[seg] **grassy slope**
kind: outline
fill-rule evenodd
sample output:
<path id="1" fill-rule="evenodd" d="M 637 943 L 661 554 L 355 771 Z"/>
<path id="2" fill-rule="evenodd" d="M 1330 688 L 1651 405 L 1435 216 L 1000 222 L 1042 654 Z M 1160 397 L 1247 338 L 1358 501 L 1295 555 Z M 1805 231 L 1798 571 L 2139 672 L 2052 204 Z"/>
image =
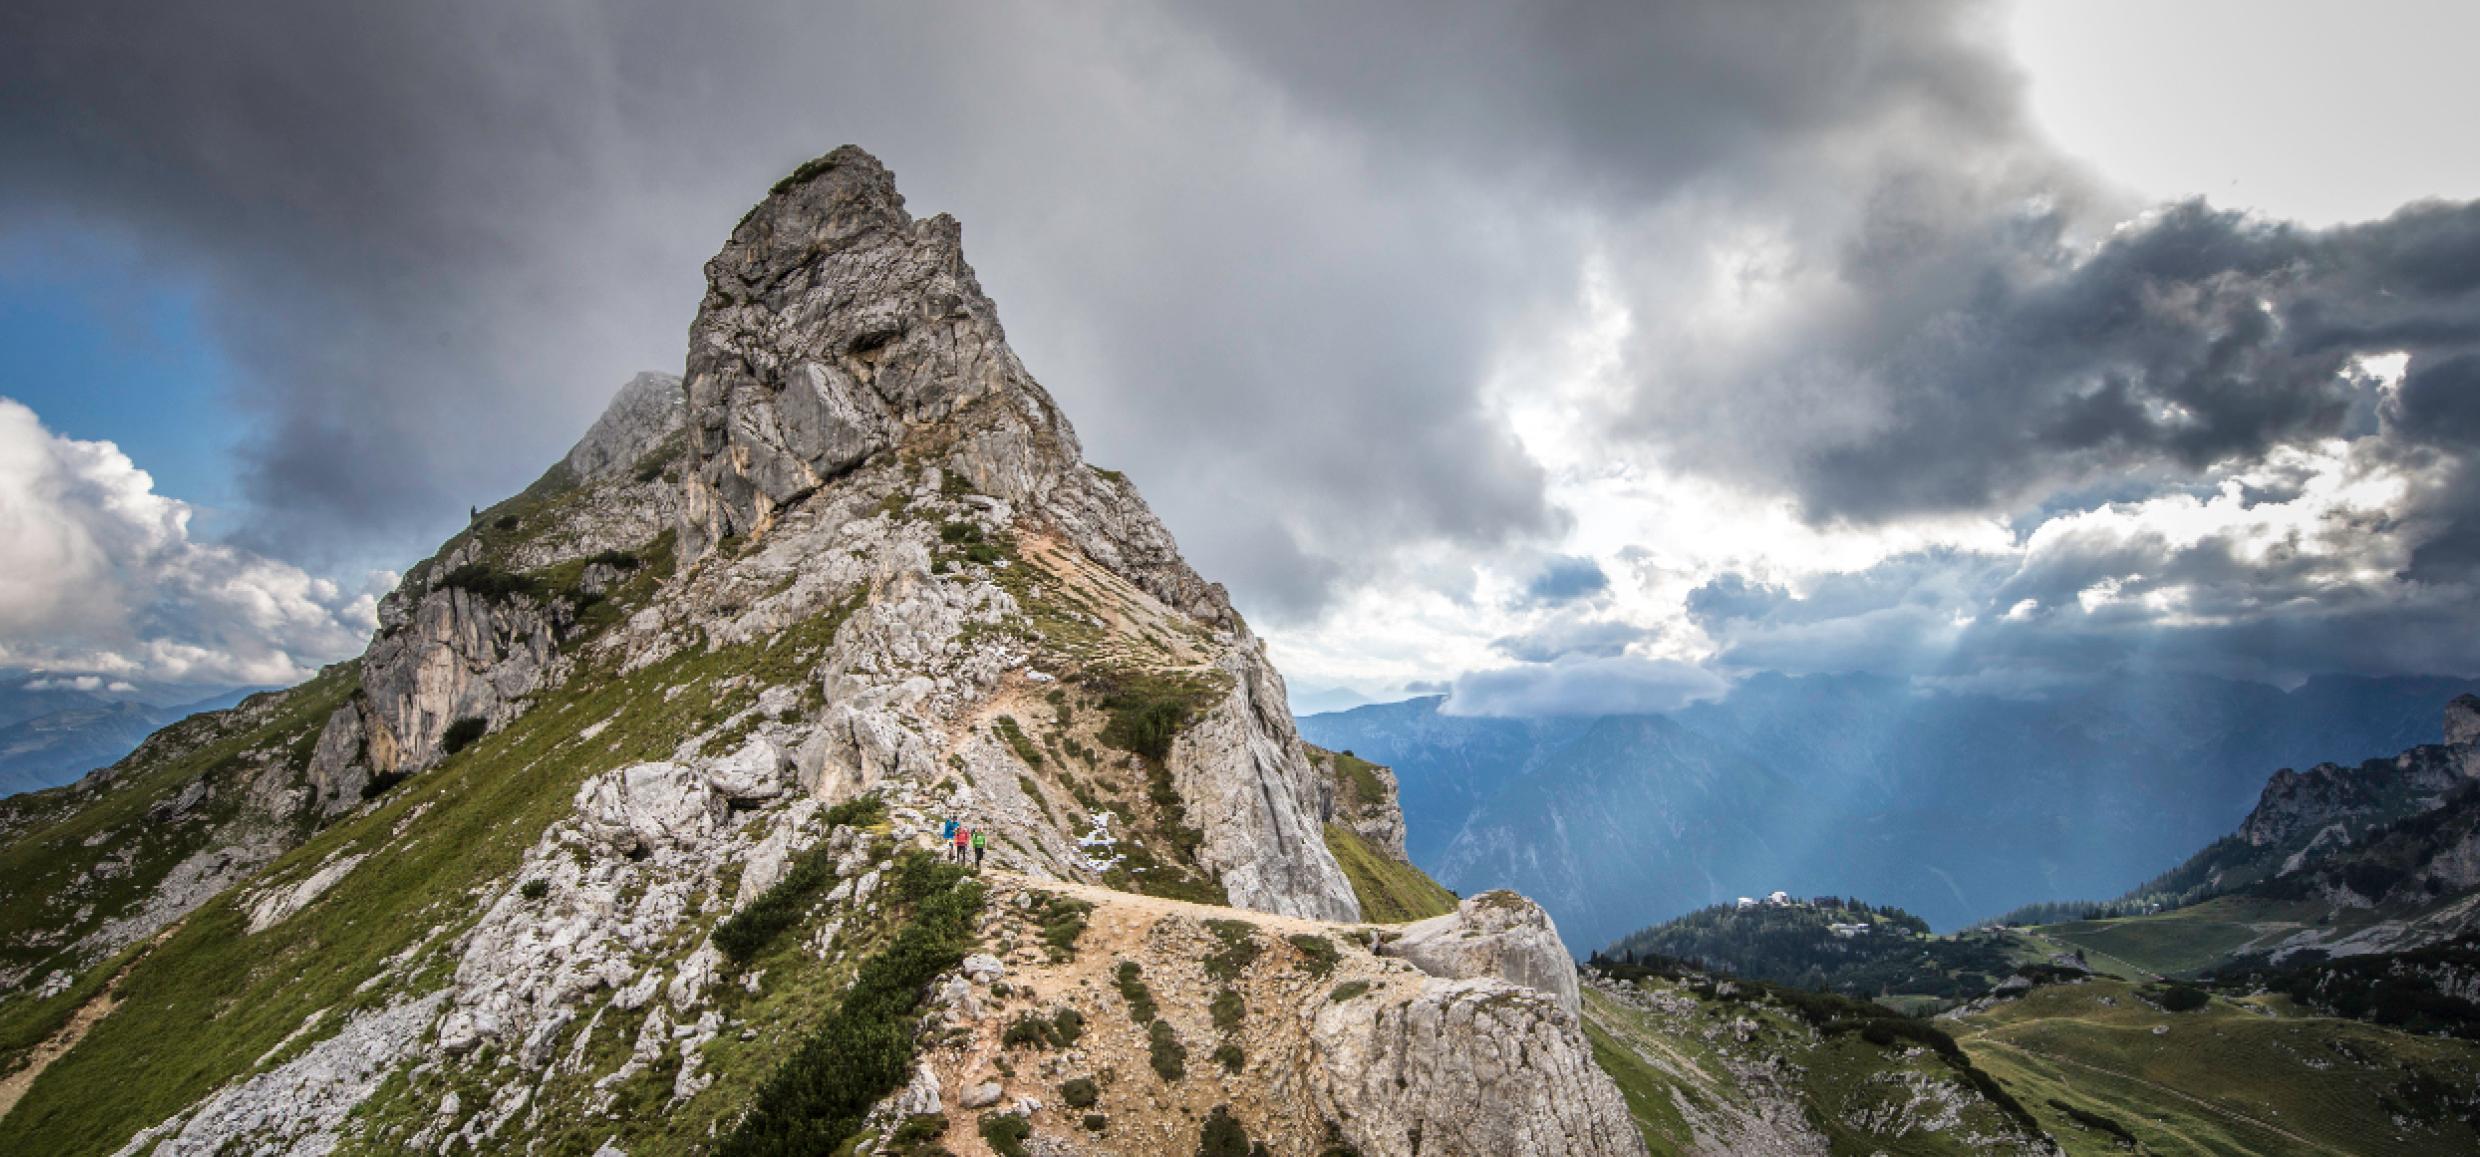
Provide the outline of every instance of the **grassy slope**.
<path id="1" fill-rule="evenodd" d="M 2422 1108 L 2415 1073 L 2464 1098 L 2480 1094 L 2480 1049 L 2463 1042 L 2416 1037 L 2349 1021 L 2286 1014 L 2286 999 L 2235 1002 L 2217 998 L 2203 1010 L 2167 1014 L 2139 1000 L 2134 984 L 2105 980 L 2079 985 L 2051 986 L 1962 1022 L 1955 1034 L 1978 1065 L 2001 1078 L 2073 1155 L 2126 1152 L 2104 1131 L 2077 1125 L 2053 1100 L 2116 1121 L 2154 1152 L 2244 1155 L 2470 1153 L 2480 1144 L 2468 1125 Z"/>
<path id="2" fill-rule="evenodd" d="M 2332 908 L 2319 901 L 2282 901 L 2249 896 L 2225 896 L 2167 912 L 2112 920 L 2091 920 L 2044 926 L 2034 931 L 2042 938 L 2094 954 L 2096 968 L 2118 963 L 2124 973 L 2150 972 L 2170 976 L 2197 976 L 2231 963 L 2234 955 L 2263 949 L 2301 930 L 2320 926 L 2348 930 L 2409 913 Z"/>
<path id="3" fill-rule="evenodd" d="M 133 945 L 112 959 L 81 971 L 70 946 L 107 919 L 135 909 L 173 867 L 207 844 L 219 824 L 235 816 L 258 766 L 251 753 L 304 748 L 357 684 L 353 667 L 339 664 L 299 687 L 252 698 L 248 721 L 240 712 L 198 717 L 173 726 L 123 763 L 125 774 L 85 806 L 71 807 L 88 797 L 80 787 L 66 787 L 6 801 L 9 808 L 63 813 L 0 846 L 0 881 L 7 882 L 0 908 L 0 962 L 33 966 L 38 977 L 55 968 L 79 973 L 68 991 L 37 1002 L 29 992 L 0 1001 L 0 1062 L 13 1068 L 27 1050 L 59 1028 L 141 947 Z M 203 775 L 217 795 L 194 817 L 180 822 L 146 822 L 146 810 Z M 93 870 L 110 860 L 129 865 L 117 874 Z M 69 885 L 83 883 L 73 898 Z"/>
<path id="4" fill-rule="evenodd" d="M 1457 906 L 1457 897 L 1413 865 L 1393 860 L 1374 849 L 1349 830 L 1330 823 L 1325 826 L 1325 843 L 1351 882 L 1362 909 L 1363 920 L 1372 923 L 1406 923 L 1452 912 Z"/>
<path id="5" fill-rule="evenodd" d="M 386 796 L 382 806 L 339 823 L 273 863 L 262 880 L 297 880 L 333 856 L 362 852 L 372 856 L 317 902 L 274 928 L 249 937 L 239 894 L 226 894 L 201 909 L 123 982 L 124 1005 L 46 1072 L 15 1111 L 0 1121 L 0 1152 L 103 1153 L 230 1079 L 258 1069 L 257 1061 L 313 1012 L 376 1007 L 396 993 L 435 989 L 454 957 L 447 944 L 479 914 L 468 893 L 512 871 L 542 830 L 570 808 L 574 790 L 588 775 L 636 760 L 667 758 L 681 737 L 709 728 L 749 703 L 755 688 L 711 691 L 720 678 L 810 663 L 841 617 L 823 617 L 780 634 L 772 645 L 689 651 L 625 677 L 589 670 L 544 696 L 526 716 Z M 420 945 L 422 953 L 394 981 L 355 991 L 389 957 Z M 279 1064 L 342 1021 L 334 1015 L 269 1062 Z M 612 724 L 590 743 L 577 739 L 580 729 L 607 718 Z M 625 605 L 652 595 L 652 575 L 643 584 L 616 601 Z M 427 809 L 402 840 L 392 830 L 418 808 Z"/>
<path id="6" fill-rule="evenodd" d="M 1782 1091 L 1798 1102 L 1795 1114 L 1824 1135 L 1836 1154 L 1930 1157 L 1980 1152 L 1965 1137 L 1999 1135 L 2010 1130 L 2008 1119 L 1994 1106 L 1967 1093 L 1959 1129 L 1933 1132 L 1906 1125 L 1907 1081 L 1959 1092 L 1965 1087 L 1956 1072 L 1925 1049 L 1871 1045 L 1856 1034 L 1824 1037 L 1798 1018 L 1770 1005 L 1702 997 L 1687 985 L 1648 980 L 1645 990 L 1694 1001 L 1695 1011 L 1680 1017 L 1649 1013 L 1589 987 L 1585 993 L 1586 1025 L 1599 1064 L 1619 1087 L 1653 1154 L 1690 1153 L 1695 1139 L 1682 1103 L 1702 1115 L 1757 1114 L 1761 1110 L 1725 1065 L 1725 1049 L 1744 1063 L 1763 1055 L 1781 1058 Z"/>

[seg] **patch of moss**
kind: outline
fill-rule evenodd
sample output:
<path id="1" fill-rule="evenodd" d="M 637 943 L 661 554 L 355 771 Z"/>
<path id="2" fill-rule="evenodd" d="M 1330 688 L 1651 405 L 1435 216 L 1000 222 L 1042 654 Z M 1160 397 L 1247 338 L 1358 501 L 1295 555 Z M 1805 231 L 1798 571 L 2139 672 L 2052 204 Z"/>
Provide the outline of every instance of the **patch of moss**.
<path id="1" fill-rule="evenodd" d="M 1299 966 L 1321 980 L 1331 974 L 1340 960 L 1340 955 L 1333 943 L 1324 937 L 1312 934 L 1296 934 L 1286 938 L 1303 955 Z"/>
<path id="2" fill-rule="evenodd" d="M 1237 1031 L 1246 1017 L 1246 1004 L 1243 996 L 1236 988 L 1226 987 L 1218 992 L 1209 1007 L 1216 1030 L 1228 1033 Z"/>
<path id="3" fill-rule="evenodd" d="M 1262 953 L 1263 947 L 1255 938 L 1257 927 L 1244 921 L 1216 919 L 1207 921 L 1206 926 L 1223 945 L 1222 949 L 1206 957 L 1202 965 L 1209 978 L 1228 981 L 1235 978 Z"/>

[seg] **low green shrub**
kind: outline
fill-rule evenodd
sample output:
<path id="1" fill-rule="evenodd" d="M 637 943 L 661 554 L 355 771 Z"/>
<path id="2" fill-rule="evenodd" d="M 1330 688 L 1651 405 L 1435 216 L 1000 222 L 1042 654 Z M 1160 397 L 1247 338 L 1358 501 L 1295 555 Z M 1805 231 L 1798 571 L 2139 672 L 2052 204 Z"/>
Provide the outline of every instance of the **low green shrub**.
<path id="1" fill-rule="evenodd" d="M 2047 1103 L 2084 1127 L 2112 1135 L 2126 1148 L 2136 1148 L 2140 1142 L 2119 1122 L 2108 1116 L 2083 1110 L 2062 1100 L 2051 1098 Z"/>
<path id="2" fill-rule="evenodd" d="M 1075 1078 L 1060 1085 L 1060 1092 L 1063 1102 L 1073 1108 L 1082 1109 L 1089 1108 L 1098 1102 L 1099 1092 L 1095 1082 L 1089 1078 Z"/>
<path id="3" fill-rule="evenodd" d="M 1028 1047 L 1051 1049 L 1065 1049 L 1074 1046 L 1081 1037 L 1085 1024 L 1084 1016 L 1073 1007 L 1060 1009 L 1048 1018 L 1036 1012 L 1026 1012 L 1004 1030 L 1001 1037 L 1003 1048 Z"/>
<path id="4" fill-rule="evenodd" d="M 1041 922 L 1041 937 L 1047 948 L 1052 963 L 1063 963 L 1074 960 L 1076 943 L 1088 925 L 1088 918 L 1094 907 L 1092 903 L 1053 893 L 1035 893 L 1033 912 Z"/>
<path id="5" fill-rule="evenodd" d="M 882 798 L 875 796 L 860 796 L 836 805 L 828 810 L 821 819 L 829 829 L 840 826 L 868 828 L 886 820 L 886 805 Z"/>
<path id="6" fill-rule="evenodd" d="M 923 994 L 935 978 L 959 965 L 976 943 L 973 929 L 984 898 L 983 888 L 962 869 L 926 852 L 910 851 L 899 862 L 887 887 L 892 903 L 911 906 L 911 912 L 882 951 L 863 961 L 853 982 L 811 1035 L 757 1090 L 750 1109 L 717 1150 L 720 1157 L 798 1157 L 830 1151 L 863 1128 L 869 1107 L 911 1079 L 915 1058 L 914 1019 Z"/>
<path id="7" fill-rule="evenodd" d="M 1208 976 L 1220 980 L 1233 980 L 1262 953 L 1263 947 L 1255 938 L 1256 927 L 1244 921 L 1216 919 L 1206 921 L 1206 927 L 1224 944 L 1222 950 L 1207 957 L 1203 964 Z"/>
<path id="8" fill-rule="evenodd" d="M 523 881 L 519 890 L 523 898 L 529 901 L 539 901 L 546 896 L 550 888 L 550 882 L 544 878 L 537 877 Z"/>
<path id="9" fill-rule="evenodd" d="M 1262 1143 L 1252 1143 L 1244 1126 L 1231 1115 L 1229 1105 L 1216 1107 L 1201 1127 L 1198 1157 L 1266 1157 L 1268 1151 Z"/>
<path id="10" fill-rule="evenodd" d="M 498 601 L 521 595 L 534 596 L 541 592 L 541 584 L 531 577 L 501 571 L 486 563 L 474 562 L 452 569 L 436 583 L 437 587 L 461 589 L 487 601 Z"/>
<path id="11" fill-rule="evenodd" d="M 1366 980 L 1353 980 L 1339 985 L 1330 993 L 1329 1001 L 1333 1003 L 1341 1003 L 1358 997 L 1368 992 L 1372 986 Z"/>
<path id="12" fill-rule="evenodd" d="M 834 882 L 836 857 L 823 842 L 803 852 L 776 883 L 741 910 L 726 917 L 715 928 L 711 938 L 725 957 L 736 966 L 748 963 L 779 936 L 803 920 L 816 895 Z"/>
<path id="13" fill-rule="evenodd" d="M 2175 1013 L 2191 1011 L 2205 1007 L 2210 1001 L 2210 996 L 2205 990 L 2191 985 L 2173 984 L 2160 999 L 2161 1006 L 2167 1011 Z"/>
<path id="14" fill-rule="evenodd" d="M 1044 758 L 1036 744 L 1025 734 L 1012 716 L 1000 715 L 994 722 L 994 728 L 1011 750 L 1029 767 L 1037 769 L 1043 766 Z M 1034 793 L 1034 798 L 1039 799 L 1038 793 Z"/>
<path id="15" fill-rule="evenodd" d="M 452 721 L 442 734 L 440 745 L 443 755 L 454 755 L 485 735 L 490 724 L 484 718 L 467 716 Z"/>
<path id="16" fill-rule="evenodd" d="M 1142 969 L 1135 961 L 1122 960 L 1115 969 L 1114 976 L 1119 991 L 1127 1003 L 1131 1020 L 1140 1025 L 1153 1023 L 1158 1015 L 1156 1005 L 1149 989 L 1142 979 Z"/>
<path id="17" fill-rule="evenodd" d="M 1217 1047 L 1212 1058 L 1219 1063 L 1228 1074 L 1239 1074 L 1245 1066 L 1245 1053 L 1237 1043 L 1226 1042 Z"/>
<path id="18" fill-rule="evenodd" d="M 985 1115 L 980 1121 L 979 1130 L 981 1136 L 1000 1157 L 1025 1157 L 1027 1151 L 1024 1143 L 1031 1136 L 1032 1130 L 1029 1123 L 1023 1116 L 1011 1113 Z"/>
<path id="19" fill-rule="evenodd" d="M 1165 1082 L 1174 1082 L 1184 1079 L 1188 1050 L 1178 1039 L 1168 1021 L 1157 1019 L 1152 1021 L 1149 1030 L 1149 1064 Z"/>

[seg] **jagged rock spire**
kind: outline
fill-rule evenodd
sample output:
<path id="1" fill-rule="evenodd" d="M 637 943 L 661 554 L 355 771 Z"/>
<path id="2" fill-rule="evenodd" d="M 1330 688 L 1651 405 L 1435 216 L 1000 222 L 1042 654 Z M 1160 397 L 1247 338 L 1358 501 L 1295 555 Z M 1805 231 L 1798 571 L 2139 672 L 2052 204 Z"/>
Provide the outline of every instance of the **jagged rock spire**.
<path id="1" fill-rule="evenodd" d="M 994 309 L 963 258 L 959 223 L 945 215 L 914 221 L 886 168 L 858 147 L 845 146 L 796 170 L 745 216 L 722 251 L 706 265 L 710 288 L 691 331 L 685 383 L 692 433 L 684 545 L 693 557 L 722 536 L 760 531 L 777 511 L 883 452 L 905 449 L 963 471 L 986 493 L 1028 504 L 1048 493 L 1082 456 L 1067 421 L 1007 347 Z"/>

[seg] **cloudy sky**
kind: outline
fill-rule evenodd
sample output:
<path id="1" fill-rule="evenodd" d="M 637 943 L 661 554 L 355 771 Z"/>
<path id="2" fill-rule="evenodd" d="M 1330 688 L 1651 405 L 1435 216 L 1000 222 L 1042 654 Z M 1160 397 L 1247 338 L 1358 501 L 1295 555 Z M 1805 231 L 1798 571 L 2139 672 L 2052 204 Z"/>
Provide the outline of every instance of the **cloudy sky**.
<path id="1" fill-rule="evenodd" d="M 1461 711 L 1661 709 L 1755 671 L 1883 671 L 1936 687 L 2026 694 L 2139 666 L 2290 682 L 2316 671 L 2480 674 L 2480 170 L 2460 81 L 2480 16 L 2456 3 L 1605 4 L 753 3 L 233 3 L 19 0 L 0 15 L 0 524 L 0 666 L 192 681 L 281 682 L 357 651 L 390 574 L 553 461 L 633 371 L 678 367 L 704 259 L 776 176 L 845 141 L 885 159 L 917 212 L 950 211 L 1022 357 L 1071 414 L 1094 461 L 1132 475 L 1207 576 L 1225 581 L 1310 705 L 1452 686 Z"/>

